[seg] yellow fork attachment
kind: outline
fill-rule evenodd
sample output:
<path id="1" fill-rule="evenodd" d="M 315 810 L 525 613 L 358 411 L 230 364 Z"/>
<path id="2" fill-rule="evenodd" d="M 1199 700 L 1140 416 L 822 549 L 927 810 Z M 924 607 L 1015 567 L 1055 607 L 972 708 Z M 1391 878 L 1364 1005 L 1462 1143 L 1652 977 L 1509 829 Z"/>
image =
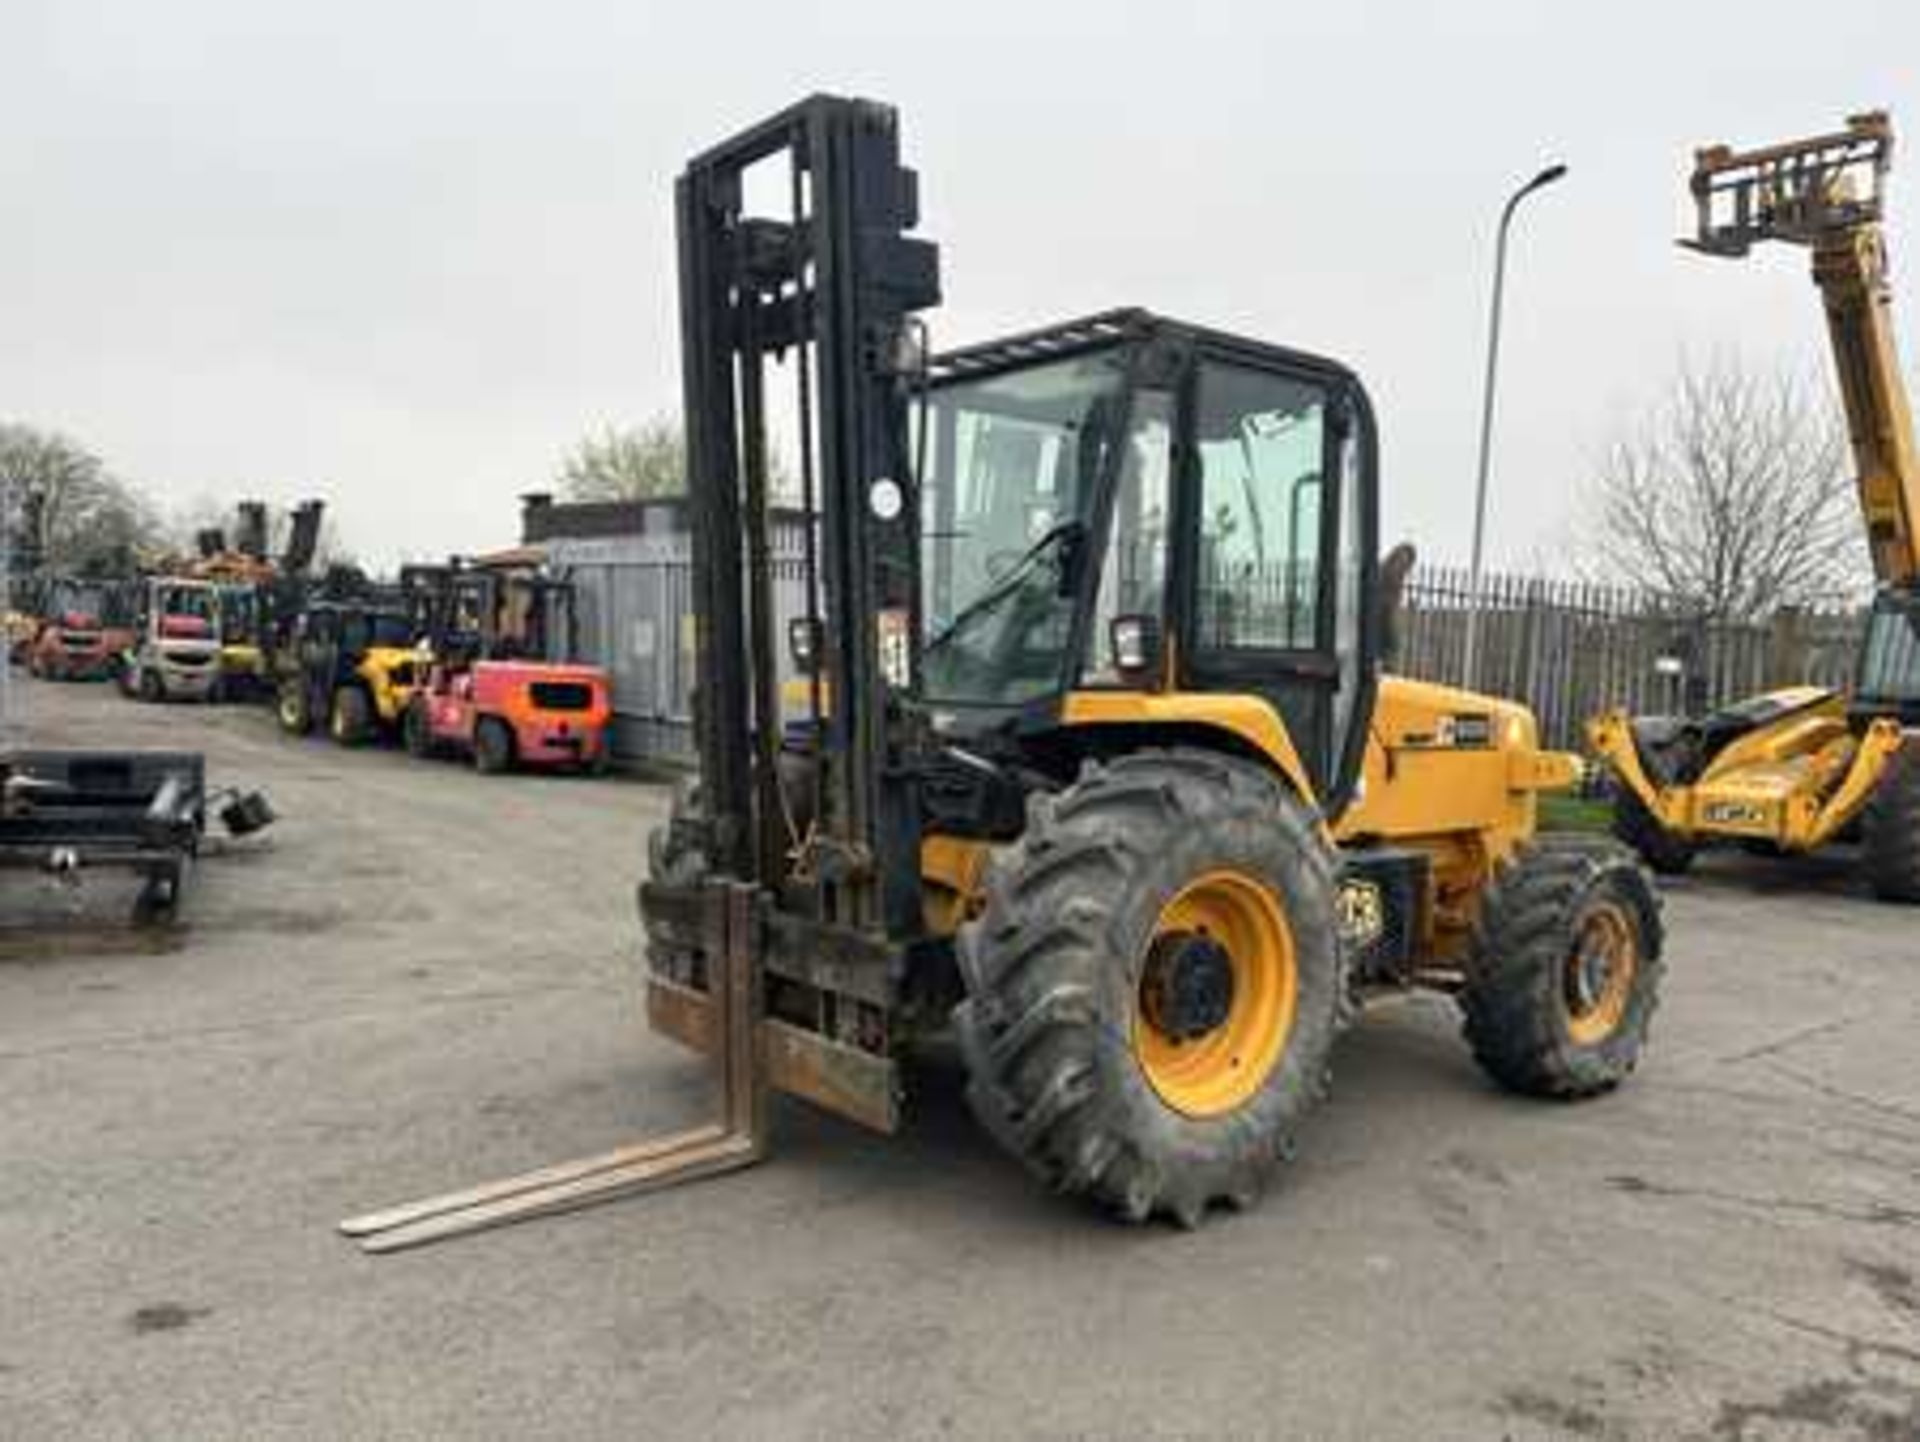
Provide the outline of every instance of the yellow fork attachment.
<path id="1" fill-rule="evenodd" d="M 721 1092 L 720 1120 L 486 1184 L 350 1218 L 338 1228 L 369 1253 L 390 1252 L 745 1167 L 765 1156 L 765 1076 L 756 1039 L 760 999 L 754 927 L 759 923 L 754 889 L 737 883 L 710 883 L 706 894 L 708 935 L 713 938 L 708 980 L 720 1044 L 709 1051 Z"/>

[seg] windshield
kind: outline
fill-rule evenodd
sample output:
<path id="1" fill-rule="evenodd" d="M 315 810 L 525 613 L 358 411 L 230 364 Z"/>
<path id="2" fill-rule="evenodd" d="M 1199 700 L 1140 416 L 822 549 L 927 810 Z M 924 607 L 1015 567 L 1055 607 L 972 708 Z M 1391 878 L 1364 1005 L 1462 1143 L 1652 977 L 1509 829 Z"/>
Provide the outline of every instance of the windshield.
<path id="1" fill-rule="evenodd" d="M 221 615 L 223 632 L 229 640 L 237 641 L 255 638 L 258 628 L 259 613 L 258 598 L 250 586 L 222 587 L 220 595 Z"/>
<path id="2" fill-rule="evenodd" d="M 375 613 L 370 616 L 372 632 L 371 645 L 406 649 L 413 645 L 413 628 L 407 616 L 397 613 Z"/>
<path id="3" fill-rule="evenodd" d="M 168 616 L 196 618 L 210 623 L 214 621 L 217 605 L 215 594 L 211 587 L 177 584 L 161 587 L 157 595 L 159 613 Z"/>
<path id="4" fill-rule="evenodd" d="M 924 689 L 930 700 L 1013 705 L 1054 692 L 1063 684 L 1074 606 L 1098 482 L 1116 430 L 1125 369 L 1124 352 L 1109 351 L 940 387 L 930 396 L 928 463 L 923 485 L 923 607 L 928 641 L 923 658 Z"/>
<path id="5" fill-rule="evenodd" d="M 84 618 L 97 623 L 102 619 L 104 611 L 104 591 L 99 587 L 81 582 L 63 582 L 56 585 L 50 610 L 57 615 Z"/>
<path id="6" fill-rule="evenodd" d="M 1863 648 L 1857 692 L 1863 700 L 1900 703 L 1920 703 L 1920 596 L 1912 597 L 1881 597 L 1871 613 Z"/>

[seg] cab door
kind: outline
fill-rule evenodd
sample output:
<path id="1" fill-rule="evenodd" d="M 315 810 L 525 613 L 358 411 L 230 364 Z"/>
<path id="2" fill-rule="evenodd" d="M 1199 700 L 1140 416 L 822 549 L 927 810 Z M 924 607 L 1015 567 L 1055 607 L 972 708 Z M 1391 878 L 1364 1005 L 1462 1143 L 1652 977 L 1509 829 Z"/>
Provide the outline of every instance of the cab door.
<path id="1" fill-rule="evenodd" d="M 1339 370 L 1250 353 L 1201 350 L 1186 388 L 1179 489 L 1184 508 L 1177 631 L 1184 683 L 1189 689 L 1261 695 L 1275 706 L 1328 814 L 1343 809 L 1358 774 L 1373 689 L 1373 622 L 1363 601 L 1373 591 L 1373 445 L 1368 409 L 1357 382 Z"/>

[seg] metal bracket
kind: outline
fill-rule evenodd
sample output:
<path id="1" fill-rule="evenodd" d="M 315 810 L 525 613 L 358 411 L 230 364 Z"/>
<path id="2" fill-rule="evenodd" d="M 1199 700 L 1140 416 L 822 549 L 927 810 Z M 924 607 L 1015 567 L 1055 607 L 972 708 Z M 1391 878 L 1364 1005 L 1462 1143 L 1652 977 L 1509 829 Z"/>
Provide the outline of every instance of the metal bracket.
<path id="1" fill-rule="evenodd" d="M 716 880 L 705 888 L 710 954 L 722 963 L 709 967 L 708 982 L 719 1044 L 709 1052 L 722 1095 L 718 1121 L 485 1184 L 351 1218 L 339 1223 L 339 1230 L 372 1254 L 390 1252 L 739 1169 L 761 1160 L 766 1153 L 765 1116 L 766 1080 L 756 1033 L 761 1010 L 758 894 L 752 886 Z"/>

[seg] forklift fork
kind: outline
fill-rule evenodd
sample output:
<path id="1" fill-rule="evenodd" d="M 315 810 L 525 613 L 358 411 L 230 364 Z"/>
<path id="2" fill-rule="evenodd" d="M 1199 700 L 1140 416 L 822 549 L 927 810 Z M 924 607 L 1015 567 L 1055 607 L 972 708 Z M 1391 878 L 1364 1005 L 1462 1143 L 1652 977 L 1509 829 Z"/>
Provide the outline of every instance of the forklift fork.
<path id="1" fill-rule="evenodd" d="M 391 1252 L 743 1168 L 765 1157 L 766 1080 L 758 1039 L 760 992 L 757 898 L 753 886 L 716 880 L 705 887 L 705 923 L 710 941 L 708 955 L 721 961 L 707 970 L 718 1043 L 709 1053 L 720 1091 L 720 1116 L 716 1121 L 489 1183 L 358 1216 L 339 1223 L 339 1230 L 370 1253 Z"/>

